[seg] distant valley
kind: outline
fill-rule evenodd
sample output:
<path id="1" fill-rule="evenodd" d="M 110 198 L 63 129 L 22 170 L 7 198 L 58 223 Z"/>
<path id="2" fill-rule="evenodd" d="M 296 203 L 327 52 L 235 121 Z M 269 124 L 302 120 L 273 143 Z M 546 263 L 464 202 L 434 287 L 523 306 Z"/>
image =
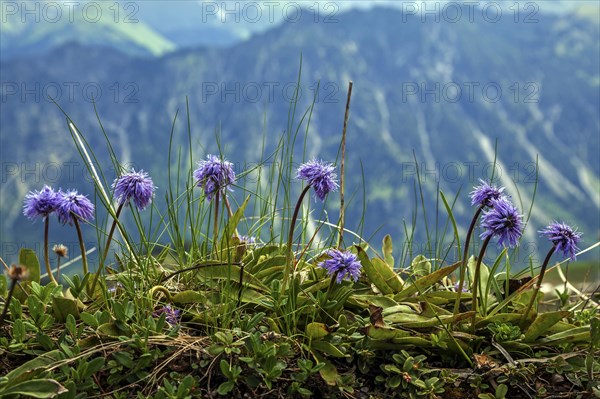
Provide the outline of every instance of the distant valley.
<path id="1" fill-rule="evenodd" d="M 42 242 L 41 224 L 28 221 L 21 214 L 22 197 L 30 190 L 40 188 L 46 181 L 56 187 L 74 187 L 91 194 L 91 184 L 69 134 L 63 114 L 45 97 L 53 96 L 84 133 L 110 176 L 111 164 L 92 102 L 95 98 L 99 116 L 121 162 L 151 172 L 159 188 L 165 187 L 169 137 L 175 114 L 180 111 L 175 128 L 176 148 L 181 148 L 184 157 L 192 149 L 197 160 L 219 151 L 214 132 L 218 130 L 225 157 L 240 165 L 256 163 L 261 159 L 263 136 L 268 153 L 287 129 L 289 105 L 302 60 L 301 97 L 297 107 L 296 123 L 317 95 L 305 142 L 297 147 L 296 162 L 315 157 L 334 161 L 338 152 L 348 80 L 355 82 L 348 133 L 347 193 L 351 198 L 347 227 L 358 230 L 363 209 L 362 196 L 366 195 L 364 237 L 371 237 L 376 248 L 386 232 L 394 236 L 399 251 L 405 241 L 404 223 L 410 226 L 421 201 L 416 176 L 420 172 L 430 230 L 424 230 L 422 210 L 417 216 L 415 251 L 426 251 L 425 237 L 444 230 L 445 210 L 436 193 L 441 189 L 450 200 L 460 191 L 454 210 L 463 232 L 472 214 L 467 194 L 480 178 L 495 176 L 526 214 L 535 195 L 535 203 L 517 264 L 528 265 L 527 256 L 546 249 L 547 243 L 539 243 L 536 231 L 556 218 L 578 225 L 588 245 L 597 241 L 600 230 L 600 48 L 598 23 L 572 14 L 537 14 L 538 23 L 517 23 L 510 17 L 491 23 L 481 18 L 452 23 L 422 19 L 395 9 L 374 8 L 341 13 L 334 24 L 308 16 L 293 24 L 283 24 L 228 47 L 203 47 L 170 51 L 161 56 L 140 52 L 131 55 L 106 44 L 96 45 L 65 42 L 51 52 L 2 60 L 0 128 L 2 168 L 0 201 L 2 258 L 14 259 L 14 249 Z M 337 196 L 326 205 L 330 220 L 337 221 Z M 193 149 L 187 142 L 186 98 L 189 104 Z M 55 235 L 74 241 L 71 230 L 54 225 Z M 164 201 L 164 190 L 155 198 L 159 208 Z"/>

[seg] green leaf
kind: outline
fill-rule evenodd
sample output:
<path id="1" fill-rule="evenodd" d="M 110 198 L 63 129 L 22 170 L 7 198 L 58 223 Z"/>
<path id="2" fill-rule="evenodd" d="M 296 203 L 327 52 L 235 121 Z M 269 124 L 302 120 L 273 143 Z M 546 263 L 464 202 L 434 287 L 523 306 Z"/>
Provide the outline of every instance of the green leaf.
<path id="1" fill-rule="evenodd" d="M 479 284 L 478 291 L 481 296 L 480 299 L 484 294 L 484 293 L 488 292 L 487 286 L 489 279 L 490 273 L 489 269 L 482 261 L 480 265 L 479 276 Z M 471 256 L 468 260 L 467 264 L 467 268 L 470 276 L 475 276 L 475 272 L 477 261 L 475 256 Z M 472 285 L 476 282 L 471 281 Z"/>
<path id="2" fill-rule="evenodd" d="M 333 386 L 337 385 L 337 383 L 340 377 L 337 368 L 329 361 L 325 359 L 322 355 L 317 352 L 311 352 L 317 360 L 317 365 L 325 364 L 319 369 L 319 373 L 323 379 L 328 385 Z"/>
<path id="3" fill-rule="evenodd" d="M 540 339 L 536 341 L 536 344 L 539 343 L 543 345 L 555 345 L 553 346 L 569 343 L 586 342 L 590 342 L 591 338 L 589 326 L 580 326 L 582 327 L 577 327 L 571 330 L 558 333 L 552 335 L 545 338 Z"/>
<path id="4" fill-rule="evenodd" d="M 386 284 L 394 291 L 391 293 L 396 293 L 402 290 L 404 283 L 399 276 L 393 269 L 392 267 L 383 260 L 379 258 L 373 258 L 371 261 L 373 265 L 376 269 L 380 270 L 382 275 L 385 279 Z"/>
<path id="5" fill-rule="evenodd" d="M 590 333 L 591 337 L 590 346 L 591 349 L 598 348 L 600 345 L 600 318 L 596 317 L 595 317 L 591 319 L 590 324 Z"/>
<path id="6" fill-rule="evenodd" d="M 81 377 L 81 379 L 85 379 L 89 378 L 93 375 L 98 372 L 103 368 L 105 363 L 105 359 L 102 357 L 98 357 L 93 359 L 87 363 L 87 368 L 85 372 Z"/>
<path id="7" fill-rule="evenodd" d="M 418 307 L 414 306 L 410 306 L 406 304 L 401 304 L 403 305 L 398 305 L 386 308 L 384 308 L 382 314 L 385 317 L 397 313 L 405 313 L 414 314 L 418 311 Z"/>
<path id="8" fill-rule="evenodd" d="M 402 283 L 397 275 L 386 263 L 379 259 L 374 264 L 369 258 L 365 251 L 360 247 L 355 245 L 360 262 L 367 277 L 372 284 L 384 295 L 391 294 L 398 292 L 391 286 L 394 284 L 401 287 Z"/>
<path id="9" fill-rule="evenodd" d="M 508 389 L 507 385 L 503 384 L 499 384 L 496 389 L 495 396 L 496 399 L 503 399 L 505 398 L 507 393 L 508 393 Z"/>
<path id="10" fill-rule="evenodd" d="M 389 323 L 395 323 L 399 324 L 403 327 L 410 328 L 425 328 L 439 326 L 442 324 L 456 323 L 462 320 L 472 317 L 473 312 L 467 312 L 454 315 L 441 315 L 437 317 L 426 317 L 416 314 L 398 313 L 385 317 L 384 320 Z"/>
<path id="11" fill-rule="evenodd" d="M 381 307 L 385 310 L 389 308 L 395 307 L 399 306 L 398 302 L 389 297 L 377 295 L 352 295 L 348 301 L 349 304 L 357 306 L 364 309 L 368 308 L 369 305 L 373 305 Z"/>
<path id="12" fill-rule="evenodd" d="M 226 381 L 219 385 L 217 389 L 217 393 L 222 396 L 226 395 L 234 389 L 235 385 L 233 381 Z"/>
<path id="13" fill-rule="evenodd" d="M 25 326 L 22 319 L 18 318 L 13 322 L 12 335 L 13 339 L 18 342 L 22 342 L 25 340 L 26 336 L 26 331 Z"/>
<path id="14" fill-rule="evenodd" d="M 433 346 L 430 340 L 426 339 L 422 337 L 415 336 L 412 336 L 408 337 L 395 338 L 392 342 L 396 344 L 407 345 L 413 345 L 420 348 L 427 347 L 431 347 Z"/>
<path id="15" fill-rule="evenodd" d="M 440 189 L 440 195 L 445 207 L 448 214 L 450 220 L 452 224 L 454 236 L 454 242 L 456 242 L 457 248 L 457 253 L 460 254 L 462 253 L 461 246 L 460 238 L 455 218 L 453 214 L 452 208 L 449 205 L 443 192 Z"/>
<path id="16" fill-rule="evenodd" d="M 254 273 L 257 271 L 254 269 L 260 269 L 257 267 L 255 267 L 258 263 L 264 260 L 275 256 L 282 253 L 282 248 L 278 245 L 267 245 L 258 248 L 254 248 L 250 251 L 248 251 L 247 255 L 243 258 L 242 263 L 244 263 L 248 269 Z"/>
<path id="17" fill-rule="evenodd" d="M 116 351 L 112 353 L 113 358 L 121 365 L 130 369 L 134 368 L 135 364 L 135 363 L 132 356 L 129 352 L 126 352 Z"/>
<path id="18" fill-rule="evenodd" d="M 178 292 L 178 293 L 172 296 L 172 302 L 178 305 L 193 304 L 202 304 L 207 302 L 206 296 L 202 293 L 197 291 L 189 290 Z"/>
<path id="19" fill-rule="evenodd" d="M 305 334 L 308 338 L 313 339 L 319 339 L 324 337 L 330 334 L 330 331 L 324 323 L 315 322 L 311 322 L 306 326 L 305 330 Z"/>
<path id="20" fill-rule="evenodd" d="M 391 236 L 388 234 L 384 237 L 383 241 L 382 252 L 384 256 L 384 259 L 387 264 L 390 268 L 394 269 L 395 263 L 395 261 L 393 255 L 393 245 Z"/>
<path id="21" fill-rule="evenodd" d="M 420 314 L 422 316 L 431 317 L 451 315 L 453 313 L 441 307 L 431 303 L 432 302 L 423 301 L 422 303 L 421 301 L 421 306 L 422 310 Z"/>
<path id="22" fill-rule="evenodd" d="M 245 209 L 248 204 L 250 199 L 250 195 L 248 195 L 244 201 L 229 220 L 225 226 L 223 230 L 220 245 L 220 252 L 226 251 L 231 245 L 232 243 L 231 237 L 234 235 L 238 225 L 240 221 L 243 216 Z M 221 259 L 225 259 L 226 257 L 221 256 Z"/>
<path id="23" fill-rule="evenodd" d="M 58 350 L 54 350 L 43 354 L 27 362 L 8 373 L 4 376 L 9 380 L 8 386 L 12 386 L 23 381 L 29 380 L 35 377 L 40 373 L 46 370 L 48 366 L 62 359 L 64 355 Z"/>
<path id="24" fill-rule="evenodd" d="M 241 267 L 236 265 L 211 265 L 197 269 L 197 274 L 200 278 L 224 280 L 232 281 L 238 283 L 240 282 L 240 277 Z M 268 288 L 259 280 L 247 271 L 244 269 L 243 284 L 262 292 L 267 292 Z"/>
<path id="25" fill-rule="evenodd" d="M 34 250 L 27 248 L 21 248 L 19 251 L 19 263 L 27 268 L 28 273 L 27 278 L 23 280 L 14 288 L 13 296 L 20 302 L 25 304 L 32 282 L 40 283 L 40 263 Z"/>
<path id="26" fill-rule="evenodd" d="M 87 325 L 93 328 L 97 328 L 99 325 L 99 323 L 95 316 L 87 312 L 82 312 L 80 315 L 81 320 Z"/>
<path id="27" fill-rule="evenodd" d="M 454 264 L 440 269 L 426 276 L 420 278 L 393 297 L 396 301 L 400 301 L 418 292 L 422 293 L 429 288 L 438 282 L 443 278 L 447 276 L 456 270 L 461 265 L 461 261 Z"/>
<path id="28" fill-rule="evenodd" d="M 27 267 L 28 276 L 27 281 L 33 281 L 39 283 L 40 281 L 40 264 L 37 255 L 33 249 L 25 248 L 21 248 L 19 251 L 19 263 Z"/>
<path id="29" fill-rule="evenodd" d="M 35 379 L 33 380 L 25 381 L 0 390 L 0 397 L 11 395 L 22 395 L 37 398 L 52 398 L 59 394 L 67 392 L 66 388 L 56 381 L 51 379 Z"/>
<path id="30" fill-rule="evenodd" d="M 397 338 L 407 337 L 413 335 L 414 333 L 396 328 L 390 327 L 377 327 L 373 325 L 370 325 L 364 329 L 364 334 L 373 339 L 380 340 L 391 340 Z"/>
<path id="31" fill-rule="evenodd" d="M 481 319 L 476 322 L 476 327 L 479 328 L 487 326 L 489 324 L 494 323 L 503 324 L 510 323 L 514 325 L 518 324 L 521 319 L 523 315 L 520 313 L 501 313 L 490 316 Z"/>
<path id="32" fill-rule="evenodd" d="M 316 349 L 321 352 L 329 355 L 334 357 L 343 358 L 348 356 L 341 351 L 335 346 L 329 342 L 325 341 L 312 341 L 310 346 L 312 349 Z"/>
<path id="33" fill-rule="evenodd" d="M 548 329 L 547 334 L 552 334 L 568 330 L 570 330 L 576 327 L 576 326 L 565 321 L 559 321 Z"/>
<path id="34" fill-rule="evenodd" d="M 422 389 L 426 389 L 427 388 L 426 384 L 422 380 L 418 379 L 412 381 L 412 384 Z"/>
<path id="35" fill-rule="evenodd" d="M 431 273 L 432 266 L 429 259 L 422 255 L 417 255 L 411 263 L 411 269 L 414 275 L 421 277 L 425 276 Z"/>
<path id="36" fill-rule="evenodd" d="M 68 315 L 72 315 L 76 319 L 78 319 L 80 315 L 78 307 L 77 301 L 72 299 L 61 297 L 52 297 L 52 308 L 56 317 L 59 322 L 65 322 Z"/>
<path id="37" fill-rule="evenodd" d="M 225 359 L 221 359 L 220 364 L 219 363 L 221 372 L 226 378 L 231 379 L 233 378 L 233 376 L 230 365 L 229 364 Z"/>
<path id="38" fill-rule="evenodd" d="M 285 271 L 285 266 L 281 265 L 282 266 L 274 266 L 267 269 L 262 270 L 255 275 L 255 276 L 259 281 L 263 281 L 265 283 L 269 283 L 275 279 L 281 279 L 284 269 Z"/>
<path id="39" fill-rule="evenodd" d="M 532 342 L 541 335 L 545 333 L 548 329 L 559 321 L 568 316 L 569 316 L 570 312 L 568 311 L 557 311 L 555 312 L 550 312 L 539 314 L 527 330 L 524 337 L 523 342 Z"/>
<path id="40" fill-rule="evenodd" d="M 458 293 L 451 291 L 432 291 L 424 294 L 413 297 L 403 299 L 403 303 L 417 303 L 424 302 L 429 303 L 435 305 L 443 305 L 451 303 L 454 303 Z M 472 296 L 471 293 L 462 293 L 461 297 L 461 301 L 471 300 Z"/>
<path id="41" fill-rule="evenodd" d="M 270 273 L 272 273 L 272 268 L 277 267 L 281 267 L 285 265 L 287 259 L 285 255 L 275 255 L 277 256 L 267 257 L 260 260 L 251 268 L 247 266 L 246 269 L 253 272 L 259 279 L 259 276 L 266 276 Z"/>
<path id="42" fill-rule="evenodd" d="M 3 274 L 1 274 L 0 277 L 0 297 L 5 297 L 7 293 L 7 289 L 8 285 L 6 276 Z"/>
<path id="43" fill-rule="evenodd" d="M 118 324 L 114 322 L 108 322 L 110 323 L 105 323 L 99 326 L 96 330 L 98 334 L 106 336 L 113 338 L 116 338 L 120 336 L 128 336 L 132 333 L 126 329 L 120 328 Z"/>

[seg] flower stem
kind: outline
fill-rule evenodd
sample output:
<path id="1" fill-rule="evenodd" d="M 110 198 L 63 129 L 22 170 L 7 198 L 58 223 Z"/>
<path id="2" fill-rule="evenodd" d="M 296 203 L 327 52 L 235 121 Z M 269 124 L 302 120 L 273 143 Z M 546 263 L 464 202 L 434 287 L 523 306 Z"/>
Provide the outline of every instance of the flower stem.
<path id="1" fill-rule="evenodd" d="M 5 305 L 2 313 L 0 317 L 0 326 L 1 326 L 7 314 L 9 306 L 11 300 L 18 280 L 16 279 L 12 279 L 11 285 L 8 292 L 6 299 Z"/>
<path id="2" fill-rule="evenodd" d="M 57 265 L 56 270 L 57 268 L 57 274 L 56 278 L 59 282 L 60 280 L 60 270 L 61 256 L 58 256 L 57 254 Z"/>
<path id="3" fill-rule="evenodd" d="M 78 220 L 78 216 L 75 213 L 71 212 L 75 227 L 77 232 L 82 260 L 83 274 L 85 278 L 89 271 L 88 266 L 86 252 L 85 244 L 83 238 L 80 225 Z M 58 270 L 57 273 L 58 275 Z"/>
<path id="4" fill-rule="evenodd" d="M 341 149 L 340 183 L 340 214 L 339 223 L 338 248 L 341 248 L 343 243 L 343 237 L 345 221 L 345 205 L 344 201 L 345 177 L 345 167 L 346 145 L 346 134 L 349 115 L 350 103 L 352 92 L 353 83 L 351 80 L 349 83 L 344 121 L 342 134 Z"/>
<path id="5" fill-rule="evenodd" d="M 49 258 L 49 216 L 46 216 L 45 219 L 44 242 L 44 257 L 46 270 L 50 281 L 56 285 L 58 284 L 52 273 Z"/>
<path id="6" fill-rule="evenodd" d="M 480 274 L 480 269 L 483 258 L 485 254 L 486 249 L 493 235 L 489 235 L 484 241 L 477 260 L 473 281 L 472 296 L 472 308 L 473 314 L 471 322 L 471 328 L 474 333 L 475 329 L 475 322 L 477 313 L 478 297 L 477 299 Z"/>
<path id="7" fill-rule="evenodd" d="M 172 301 L 172 296 L 170 292 L 166 287 L 162 286 L 158 285 L 160 286 L 155 286 L 150 289 L 149 293 L 151 298 L 154 298 L 156 292 L 157 293 L 161 293 L 165 296 L 168 301 Z"/>
<path id="8" fill-rule="evenodd" d="M 215 210 L 214 214 L 213 231 L 213 246 L 215 253 L 216 254 L 218 250 L 217 246 L 218 236 L 218 231 L 219 213 L 220 199 L 219 190 L 217 190 L 215 194 L 215 200 L 214 204 Z"/>
<path id="9" fill-rule="evenodd" d="M 542 265 L 541 270 L 536 283 L 533 293 L 527 308 L 523 315 L 520 323 L 520 327 L 523 328 L 526 322 L 528 314 L 532 308 L 541 287 L 542 281 L 544 276 L 550 259 L 555 250 L 555 245 L 550 250 L 546 256 Z"/>
<path id="10" fill-rule="evenodd" d="M 104 264 L 106 260 L 114 232 L 118 222 L 118 219 L 125 203 L 124 202 L 119 205 L 116 211 L 114 219 L 109 232 L 106 244 L 104 249 L 103 254 L 100 260 L 99 266 L 92 284 L 91 289 L 88 290 L 88 294 L 90 297 L 93 295 L 96 285 L 101 274 L 104 268 Z"/>
<path id="11" fill-rule="evenodd" d="M 229 201 L 227 196 L 225 194 L 224 198 L 224 202 L 227 209 L 229 218 L 232 218 L 233 216 L 233 212 Z"/>
<path id="12" fill-rule="evenodd" d="M 241 302 L 243 290 L 243 286 L 244 268 L 244 264 L 242 263 L 240 267 L 240 274 L 239 279 L 240 287 L 238 292 L 238 296 L 236 306 L 238 309 L 241 303 Z"/>
<path id="13" fill-rule="evenodd" d="M 229 201 L 227 195 L 224 195 L 224 201 L 228 214 L 229 219 L 231 219 L 233 216 L 233 212 Z M 235 236 L 239 237 L 237 226 L 236 227 L 234 232 Z"/>
<path id="14" fill-rule="evenodd" d="M 337 279 L 338 273 L 339 275 L 339 270 L 332 275 L 330 283 L 327 290 L 325 299 L 324 306 L 326 306 L 330 296 L 331 291 L 332 291 Z"/>
<path id="15" fill-rule="evenodd" d="M 470 244 L 472 233 L 475 227 L 475 225 L 483 209 L 484 205 L 481 205 L 477 210 L 472 220 L 466 236 L 463 253 L 462 262 L 460 269 L 459 286 L 458 284 L 457 295 L 454 307 L 454 315 L 458 314 L 459 312 L 460 301 L 465 279 L 468 252 Z"/>
<path id="16" fill-rule="evenodd" d="M 303 199 L 308 191 L 309 191 L 312 185 L 307 185 L 302 191 L 296 204 L 294 212 L 291 220 L 290 221 L 290 228 L 288 234 L 287 252 L 286 263 L 286 268 L 284 272 L 284 276 L 282 286 L 282 292 L 284 292 L 288 282 L 289 276 L 295 269 L 295 262 L 294 258 L 292 244 L 293 246 L 293 237 L 295 228 L 295 224 Z"/>

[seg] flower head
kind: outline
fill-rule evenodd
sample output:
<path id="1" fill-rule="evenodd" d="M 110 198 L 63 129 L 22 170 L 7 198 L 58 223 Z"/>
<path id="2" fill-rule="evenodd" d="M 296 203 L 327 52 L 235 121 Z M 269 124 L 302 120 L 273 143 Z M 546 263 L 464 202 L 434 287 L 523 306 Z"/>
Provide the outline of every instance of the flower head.
<path id="1" fill-rule="evenodd" d="M 506 242 L 509 247 L 517 246 L 522 233 L 523 226 L 522 223 L 522 215 L 518 211 L 506 197 L 490 200 L 490 205 L 491 209 L 484 213 L 480 226 L 486 230 L 481 234 L 481 238 L 485 239 L 491 236 L 499 236 L 498 246 Z"/>
<path id="2" fill-rule="evenodd" d="M 53 212 L 56 211 L 59 204 L 59 194 L 46 184 L 41 191 L 32 191 L 27 194 L 24 201 L 23 212 L 29 219 L 34 219 L 37 217 L 41 217 L 44 219 Z"/>
<path id="3" fill-rule="evenodd" d="M 239 236 L 239 241 L 245 245 L 253 246 L 253 245 L 257 244 L 257 241 L 255 237 L 253 236 L 252 236 L 243 235 Z"/>
<path id="4" fill-rule="evenodd" d="M 119 177 L 113 182 L 112 187 L 114 191 L 114 195 L 117 199 L 119 203 L 127 205 L 131 199 L 132 199 L 139 210 L 143 210 L 151 202 L 154 195 L 154 190 L 156 189 L 151 178 L 142 170 L 136 173 L 133 168 L 130 172 L 126 173 Z"/>
<path id="5" fill-rule="evenodd" d="M 325 252 L 331 258 L 317 264 L 320 267 L 326 269 L 329 276 L 334 276 L 337 274 L 336 281 L 339 285 L 346 276 L 356 282 L 360 276 L 362 265 L 358 260 L 357 256 L 349 251 L 342 251 L 335 249 L 331 249 Z"/>
<path id="6" fill-rule="evenodd" d="M 485 206 L 490 206 L 492 200 L 499 199 L 502 195 L 505 188 L 500 186 L 499 188 L 494 185 L 489 185 L 484 181 L 480 179 L 480 185 L 473 188 L 474 189 L 470 194 L 472 201 L 472 205 Z"/>
<path id="7" fill-rule="evenodd" d="M 575 254 L 579 249 L 577 245 L 582 234 L 578 232 L 566 224 L 557 222 L 555 221 L 549 225 L 543 230 L 539 232 L 548 238 L 553 244 L 555 248 L 555 252 L 563 252 L 564 256 L 569 257 L 573 262 L 576 258 Z"/>
<path id="8" fill-rule="evenodd" d="M 55 244 L 52 248 L 53 252 L 59 257 L 68 257 L 68 247 L 62 244 Z"/>
<path id="9" fill-rule="evenodd" d="M 163 313 L 167 316 L 165 316 L 165 320 L 171 325 L 176 325 L 178 322 L 181 314 L 181 310 L 172 308 L 169 304 L 160 308 L 153 312 L 153 316 L 156 317 L 160 317 Z"/>
<path id="10" fill-rule="evenodd" d="M 454 286 L 455 291 L 458 292 L 460 284 L 460 282 L 457 282 Z M 468 288 L 464 286 L 463 286 L 462 290 L 463 294 L 465 292 L 470 292 Z"/>
<path id="11" fill-rule="evenodd" d="M 107 292 L 108 292 L 112 294 L 117 293 L 118 290 L 122 290 L 123 288 L 123 284 L 119 282 L 114 283 L 114 281 L 111 286 L 107 288 Z M 107 282 L 108 284 L 108 281 Z"/>
<path id="12" fill-rule="evenodd" d="M 86 196 L 80 194 L 75 190 L 64 192 L 59 191 L 58 195 L 59 201 L 57 211 L 59 222 L 63 224 L 69 223 L 68 224 L 72 225 L 75 217 L 85 221 L 93 220 L 94 214 L 94 206 Z"/>
<path id="13" fill-rule="evenodd" d="M 197 186 L 202 187 L 208 201 L 211 201 L 215 193 L 220 192 L 225 193 L 223 192 L 227 189 L 231 190 L 230 186 L 235 183 L 235 174 L 232 163 L 221 159 L 214 155 L 207 155 L 207 159 L 199 162 L 199 167 L 194 171 L 193 175 L 197 182 Z"/>
<path id="14" fill-rule="evenodd" d="M 325 198 L 330 191 L 334 191 L 338 189 L 337 176 L 334 172 L 335 169 L 333 165 L 318 160 L 314 160 L 309 162 L 301 164 L 297 171 L 297 179 L 306 180 L 310 186 L 314 188 L 316 196 L 323 202 Z"/>
<path id="15" fill-rule="evenodd" d="M 8 276 L 11 280 L 16 281 L 20 281 L 28 278 L 29 274 L 28 270 L 27 270 L 26 266 L 12 264 L 8 271 Z"/>

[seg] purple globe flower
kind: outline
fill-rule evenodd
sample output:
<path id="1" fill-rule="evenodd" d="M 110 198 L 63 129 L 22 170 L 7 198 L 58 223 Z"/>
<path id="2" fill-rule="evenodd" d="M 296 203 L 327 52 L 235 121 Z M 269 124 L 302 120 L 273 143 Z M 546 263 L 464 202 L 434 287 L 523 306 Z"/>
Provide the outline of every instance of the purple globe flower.
<path id="1" fill-rule="evenodd" d="M 160 308 L 153 312 L 153 316 L 156 317 L 160 317 L 163 313 L 167 316 L 165 316 L 165 320 L 171 325 L 176 325 L 179 321 L 180 316 L 181 314 L 181 310 L 172 308 L 169 304 Z"/>
<path id="2" fill-rule="evenodd" d="M 257 242 L 255 237 L 253 236 L 241 235 L 239 238 L 240 243 L 251 246 L 256 244 Z"/>
<path id="3" fill-rule="evenodd" d="M 564 223 L 560 223 L 555 221 L 549 225 L 543 230 L 539 232 L 548 238 L 553 244 L 555 248 L 555 252 L 563 252 L 564 256 L 569 257 L 573 262 L 576 258 L 575 254 L 579 249 L 577 245 L 582 234 Z"/>
<path id="4" fill-rule="evenodd" d="M 80 194 L 75 190 L 71 190 L 64 193 L 60 191 L 58 194 L 59 200 L 57 211 L 59 223 L 73 225 L 74 217 L 76 217 L 84 221 L 92 220 L 94 216 L 94 206 L 86 196 Z"/>
<path id="5" fill-rule="evenodd" d="M 24 200 L 23 212 L 25 216 L 32 220 L 38 217 L 42 217 L 44 219 L 53 212 L 57 210 L 60 201 L 59 194 L 46 184 L 41 191 L 32 191 L 27 194 Z"/>
<path id="6" fill-rule="evenodd" d="M 301 164 L 297 171 L 297 179 L 306 180 L 310 186 L 314 188 L 316 196 L 323 202 L 328 192 L 337 190 L 339 186 L 336 180 L 337 176 L 334 172 L 335 168 L 332 164 L 325 163 L 318 160 L 314 160 L 309 162 Z"/>
<path id="7" fill-rule="evenodd" d="M 142 170 L 136 173 L 133 168 L 130 172 L 122 175 L 113 182 L 112 187 L 114 191 L 114 195 L 117 199 L 120 205 L 124 203 L 126 207 L 131 199 L 139 210 L 145 209 L 151 202 L 154 195 L 154 190 L 156 189 L 151 178 Z"/>
<path id="8" fill-rule="evenodd" d="M 460 282 L 457 282 L 454 286 L 455 292 L 458 292 L 459 290 Z M 463 293 L 470 292 L 468 288 L 463 286 L 462 291 Z"/>
<path id="9" fill-rule="evenodd" d="M 523 225 L 522 220 L 522 216 L 506 197 L 490 200 L 490 209 L 483 214 L 481 225 L 484 231 L 481 235 L 481 239 L 486 239 L 491 236 L 499 236 L 498 245 L 502 245 L 506 242 L 509 247 L 517 246 L 522 233 Z"/>
<path id="10" fill-rule="evenodd" d="M 499 199 L 502 195 L 505 188 L 503 187 L 498 188 L 494 185 L 489 185 L 484 181 L 480 179 L 480 185 L 475 187 L 473 191 L 470 194 L 472 201 L 472 205 L 485 206 L 491 206 L 491 200 Z"/>
<path id="11" fill-rule="evenodd" d="M 199 162 L 199 167 L 193 173 L 194 178 L 197 180 L 197 186 L 202 187 L 208 201 L 211 201 L 215 193 L 219 192 L 224 193 L 227 188 L 231 191 L 230 186 L 235 183 L 235 174 L 232 163 L 221 159 L 214 155 L 207 155 L 207 159 Z"/>
<path id="12" fill-rule="evenodd" d="M 339 285 L 346 276 L 356 282 L 360 276 L 362 265 L 358 260 L 357 256 L 349 251 L 342 251 L 335 249 L 331 249 L 325 252 L 331 258 L 317 264 L 320 267 L 326 269 L 329 276 L 333 276 L 337 274 L 336 281 Z"/>

